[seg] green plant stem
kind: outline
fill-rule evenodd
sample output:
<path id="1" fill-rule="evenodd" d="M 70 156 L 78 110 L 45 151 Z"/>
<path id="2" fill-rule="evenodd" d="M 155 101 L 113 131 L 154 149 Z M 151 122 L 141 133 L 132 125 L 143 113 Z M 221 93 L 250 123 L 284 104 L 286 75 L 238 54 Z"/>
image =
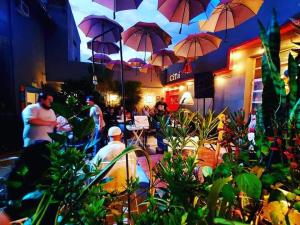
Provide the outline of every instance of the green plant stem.
<path id="1" fill-rule="evenodd" d="M 51 195 L 48 200 L 40 217 L 36 224 L 36 225 L 40 225 L 43 219 L 45 214 L 47 211 L 52 200 L 52 195 Z"/>

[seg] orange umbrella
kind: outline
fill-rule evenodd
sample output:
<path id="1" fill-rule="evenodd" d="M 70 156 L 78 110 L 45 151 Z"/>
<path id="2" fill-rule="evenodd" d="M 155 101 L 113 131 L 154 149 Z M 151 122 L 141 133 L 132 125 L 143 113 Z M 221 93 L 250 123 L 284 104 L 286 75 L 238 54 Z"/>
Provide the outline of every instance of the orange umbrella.
<path id="1" fill-rule="evenodd" d="M 169 50 L 160 50 L 159 52 L 155 53 L 151 56 L 150 60 L 148 60 L 150 65 L 158 66 L 164 68 L 165 68 L 177 62 L 179 59 L 174 53 L 173 51 Z"/>
<path id="2" fill-rule="evenodd" d="M 190 35 L 186 38 L 179 42 L 174 48 L 175 55 L 186 58 L 195 59 L 200 56 L 206 55 L 207 54 L 218 49 L 220 45 L 222 40 L 219 38 L 213 35 L 205 33 L 201 33 L 197 34 L 194 34 Z"/>
<path id="3" fill-rule="evenodd" d="M 199 22 L 199 26 L 201 30 L 209 31 L 212 32 L 216 32 L 229 29 L 234 28 L 257 14 L 264 1 L 262 0 L 221 0 L 219 5 L 216 6 L 211 15 L 207 20 Z"/>

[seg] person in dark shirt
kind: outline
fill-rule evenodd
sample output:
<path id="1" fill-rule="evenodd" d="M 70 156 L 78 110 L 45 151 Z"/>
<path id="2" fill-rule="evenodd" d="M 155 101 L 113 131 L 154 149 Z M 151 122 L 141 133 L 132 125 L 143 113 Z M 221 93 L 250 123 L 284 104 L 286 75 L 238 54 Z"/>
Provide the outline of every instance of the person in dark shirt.
<path id="1" fill-rule="evenodd" d="M 155 108 L 156 114 L 163 115 L 167 113 L 167 103 L 165 102 L 163 97 L 155 104 Z"/>

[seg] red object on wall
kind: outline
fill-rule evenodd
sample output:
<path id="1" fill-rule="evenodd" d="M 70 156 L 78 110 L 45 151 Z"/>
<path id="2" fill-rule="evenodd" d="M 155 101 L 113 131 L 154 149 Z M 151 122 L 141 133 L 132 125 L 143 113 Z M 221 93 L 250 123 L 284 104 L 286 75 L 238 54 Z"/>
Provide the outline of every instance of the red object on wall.
<path id="1" fill-rule="evenodd" d="M 166 91 L 166 102 L 168 106 L 168 110 L 171 112 L 177 111 L 179 107 L 179 89 L 174 90 Z"/>

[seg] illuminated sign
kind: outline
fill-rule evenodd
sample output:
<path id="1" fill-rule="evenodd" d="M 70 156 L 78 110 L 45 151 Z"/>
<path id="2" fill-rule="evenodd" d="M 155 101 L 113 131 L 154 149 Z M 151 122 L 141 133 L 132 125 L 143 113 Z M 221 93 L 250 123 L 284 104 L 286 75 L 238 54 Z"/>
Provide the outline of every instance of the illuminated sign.
<path id="1" fill-rule="evenodd" d="M 181 78 L 181 74 L 179 73 L 173 73 L 175 74 L 171 74 L 169 77 L 169 81 L 171 81 L 169 82 L 177 80 Z"/>
<path id="2" fill-rule="evenodd" d="M 177 72 L 170 74 L 167 75 L 167 81 L 165 82 L 170 83 L 172 83 L 178 81 L 182 81 L 190 79 L 194 76 L 193 75 L 192 73 L 186 74 L 188 73 L 182 73 L 184 72 L 181 71 Z"/>

